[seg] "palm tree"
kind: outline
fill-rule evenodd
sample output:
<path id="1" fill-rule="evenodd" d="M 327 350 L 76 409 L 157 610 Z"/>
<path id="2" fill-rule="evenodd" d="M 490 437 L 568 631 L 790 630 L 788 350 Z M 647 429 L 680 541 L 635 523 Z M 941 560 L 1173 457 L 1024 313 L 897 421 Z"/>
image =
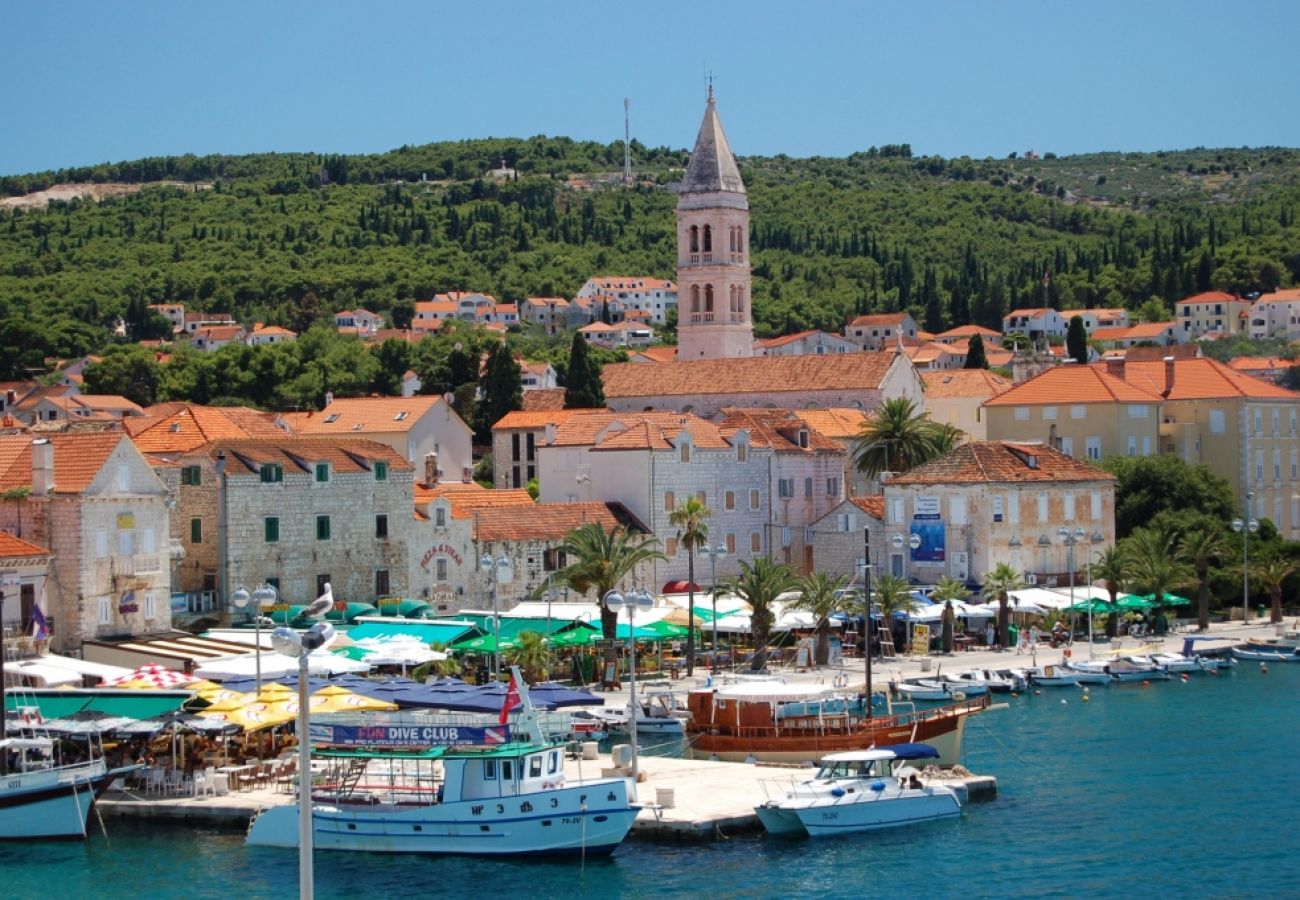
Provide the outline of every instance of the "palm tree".
<path id="1" fill-rule="evenodd" d="M 460 670 L 460 665 L 450 654 L 446 654 L 446 645 L 439 642 L 433 642 L 428 645 L 432 651 L 444 653 L 445 658 L 422 663 L 411 670 L 410 677 L 417 681 L 423 682 L 428 676 L 433 675 L 439 677 L 456 675 Z"/>
<path id="2" fill-rule="evenodd" d="M 885 400 L 863 424 L 853 455 L 853 461 L 857 468 L 873 479 L 886 471 L 901 472 L 933 459 L 945 452 L 960 433 L 957 429 L 932 422 L 921 408 L 909 398 L 900 397 Z"/>
<path id="3" fill-rule="evenodd" d="M 892 575 L 884 575 L 875 580 L 873 587 L 872 610 L 879 608 L 883 621 L 882 627 L 889 633 L 896 612 L 910 612 L 916 609 L 918 604 L 911 592 L 911 588 L 905 579 Z M 863 626 L 868 640 L 870 635 L 870 623 Z"/>
<path id="4" fill-rule="evenodd" d="M 1109 597 L 1110 612 L 1108 616 L 1105 631 L 1108 638 L 1115 638 L 1118 633 L 1118 613 L 1117 602 L 1118 594 L 1129 581 L 1129 559 L 1125 546 L 1117 545 L 1103 549 L 1091 567 L 1091 575 L 1096 580 L 1101 580 Z"/>
<path id="5" fill-rule="evenodd" d="M 1009 564 L 1004 562 L 996 565 L 994 569 L 985 575 L 983 589 L 986 594 L 992 592 L 997 596 L 999 603 L 997 633 L 997 642 L 999 647 L 1007 647 L 1009 643 L 1009 592 L 1022 588 L 1024 584 L 1021 573 Z"/>
<path id="6" fill-rule="evenodd" d="M 641 538 L 620 525 L 607 531 L 600 523 L 590 522 L 575 529 L 567 534 L 559 549 L 572 562 L 551 576 L 549 583 L 562 584 L 581 594 L 594 590 L 601 613 L 602 637 L 610 642 L 616 639 L 617 612 L 606 605 L 605 596 L 616 587 L 643 562 L 667 559 L 657 548 L 659 543 L 653 538 Z"/>
<path id="7" fill-rule="evenodd" d="M 1270 621 L 1275 624 L 1282 622 L 1282 585 L 1285 580 L 1300 569 L 1300 565 L 1292 558 L 1277 550 L 1272 550 L 1260 555 L 1251 561 L 1250 571 L 1251 577 L 1268 590 L 1271 600 L 1271 610 Z"/>
<path id="8" fill-rule="evenodd" d="M 692 677 L 695 658 L 695 582 L 694 561 L 697 548 L 707 544 L 709 528 L 705 520 L 713 513 L 697 496 L 690 496 L 669 514 L 669 524 L 677 529 L 678 539 L 688 554 L 688 584 L 689 606 L 688 631 L 686 644 L 687 666 L 687 675 Z"/>
<path id="9" fill-rule="evenodd" d="M 516 646 L 507 652 L 507 657 L 512 664 L 519 666 L 527 682 L 534 684 L 548 677 L 554 662 L 554 655 L 545 635 L 534 631 L 523 631 L 516 638 Z"/>
<path id="10" fill-rule="evenodd" d="M 807 611 L 816 619 L 814 661 L 818 667 L 828 664 L 830 653 L 830 619 L 834 614 L 855 612 L 857 605 L 851 595 L 843 590 L 850 580 L 849 576 L 831 576 L 824 573 L 817 573 L 798 579 L 801 597 L 789 604 L 789 608 Z"/>
<path id="11" fill-rule="evenodd" d="M 1170 528 L 1156 527 L 1139 527 L 1123 540 L 1129 560 L 1129 577 L 1133 584 L 1144 592 L 1153 595 L 1154 606 L 1162 606 L 1165 594 L 1177 587 L 1195 582 L 1195 569 L 1179 554 L 1179 543 L 1177 533 Z"/>
<path id="12" fill-rule="evenodd" d="M 1206 523 L 1184 533 L 1179 544 L 1179 552 L 1183 559 L 1193 567 L 1198 583 L 1198 629 L 1203 632 L 1208 630 L 1209 604 L 1210 591 L 1209 584 L 1209 571 L 1212 563 L 1222 558 L 1229 551 L 1227 538 L 1222 528 Z"/>
<path id="13" fill-rule="evenodd" d="M 770 556 L 755 558 L 752 562 L 740 561 L 740 574 L 724 580 L 722 586 L 723 590 L 741 597 L 751 608 L 751 630 L 756 648 L 751 663 L 751 671 L 761 671 L 766 665 L 767 647 L 774 618 L 772 605 L 780 594 L 790 589 L 796 584 L 797 577 L 788 564 L 775 562 Z"/>
<path id="14" fill-rule="evenodd" d="M 943 652 L 951 654 L 953 647 L 955 622 L 951 602 L 959 602 L 969 597 L 970 592 L 963 583 L 945 575 L 940 579 L 931 595 L 931 599 L 945 604 L 945 608 L 942 621 L 941 640 Z"/>

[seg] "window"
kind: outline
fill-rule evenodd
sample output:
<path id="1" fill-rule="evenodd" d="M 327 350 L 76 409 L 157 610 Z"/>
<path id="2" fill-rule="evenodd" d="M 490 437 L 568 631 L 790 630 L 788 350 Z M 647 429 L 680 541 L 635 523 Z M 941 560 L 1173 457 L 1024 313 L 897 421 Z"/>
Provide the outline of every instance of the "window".
<path id="1" fill-rule="evenodd" d="M 1257 451 L 1255 455 L 1255 481 L 1258 482 L 1262 481 L 1264 477 L 1264 455 L 1262 451 Z"/>
<path id="2" fill-rule="evenodd" d="M 264 543 L 275 543 L 279 541 L 280 537 L 280 522 L 279 517 L 264 517 Z"/>
<path id="3" fill-rule="evenodd" d="M 728 533 L 725 537 L 725 541 L 728 553 L 731 554 L 735 554 L 736 550 L 736 535 L 733 533 Z"/>
<path id="4" fill-rule="evenodd" d="M 1149 406 L 1141 404 L 1130 404 L 1128 407 L 1128 414 L 1129 418 L 1138 419 L 1144 419 L 1149 417 Z"/>
<path id="5" fill-rule="evenodd" d="M 197 465 L 188 465 L 181 468 L 181 485 L 201 485 L 201 467 Z"/>
<path id="6" fill-rule="evenodd" d="M 1102 515 L 1102 493 L 1095 490 L 1091 492 L 1090 501 L 1091 510 L 1090 508 L 1091 519 L 1095 521 L 1100 520 Z"/>
<path id="7" fill-rule="evenodd" d="M 840 487 L 840 479 L 837 477 L 829 477 L 826 481 L 826 491 L 828 496 L 835 497 L 839 497 Z"/>
<path id="8" fill-rule="evenodd" d="M 838 514 L 836 518 L 837 523 L 836 527 L 838 531 L 845 533 L 856 530 L 856 516 L 852 513 L 846 513 L 842 514 Z"/>
<path id="9" fill-rule="evenodd" d="M 267 463 L 260 466 L 259 472 L 261 482 L 266 483 L 277 483 L 283 481 L 283 470 L 281 464 L 271 464 Z"/>
<path id="10" fill-rule="evenodd" d="M 1073 419 L 1086 419 L 1087 413 L 1087 406 L 1079 404 L 1070 406 L 1070 417 Z"/>
<path id="11" fill-rule="evenodd" d="M 384 461 L 376 461 L 374 464 L 374 475 L 376 481 L 386 481 L 388 472 L 388 463 Z"/>
<path id="12" fill-rule="evenodd" d="M 330 468 L 328 463 L 323 462 L 315 464 L 315 481 L 318 483 L 327 483 L 330 479 Z"/>
<path id="13" fill-rule="evenodd" d="M 1045 406 L 1043 409 L 1043 420 L 1056 420 L 1058 417 L 1058 408 L 1055 406 Z"/>
<path id="14" fill-rule="evenodd" d="M 762 549 L 762 537 L 760 532 L 752 532 L 750 545 L 752 553 L 761 553 Z"/>
<path id="15" fill-rule="evenodd" d="M 1273 477 L 1275 481 L 1281 479 L 1281 451 L 1276 449 L 1273 452 Z"/>
<path id="16" fill-rule="evenodd" d="M 1073 441 L 1072 437 L 1059 437 L 1060 447 L 1060 451 L 1067 456 L 1073 456 L 1074 452 Z"/>
<path id="17" fill-rule="evenodd" d="M 667 556 L 672 557 L 676 555 L 678 550 L 678 539 L 675 537 L 671 537 L 666 540 L 665 552 Z"/>
<path id="18" fill-rule="evenodd" d="M 681 463 L 689 463 L 690 459 L 690 444 L 684 442 L 679 449 L 680 459 Z"/>
<path id="19" fill-rule="evenodd" d="M 435 580 L 439 582 L 445 582 L 448 577 L 448 561 L 446 557 L 438 557 L 434 559 Z"/>
<path id="20" fill-rule="evenodd" d="M 705 491 L 698 491 L 696 494 L 696 499 L 701 506 L 707 506 L 707 495 Z"/>
<path id="21" fill-rule="evenodd" d="M 748 444 L 742 441 L 737 443 L 736 449 L 738 462 L 743 463 L 747 462 L 748 450 Z M 1292 418 L 1293 426 L 1293 432 L 1294 430 L 1294 413 Z"/>
<path id="22" fill-rule="evenodd" d="M 1258 435 L 1262 430 L 1262 409 L 1255 409 L 1254 414 L 1254 430 Z"/>
<path id="23" fill-rule="evenodd" d="M 675 494 L 671 490 L 664 493 L 664 511 L 671 512 L 675 510 Z"/>
<path id="24" fill-rule="evenodd" d="M 791 529 L 787 526 L 783 526 L 781 529 L 781 539 L 783 548 L 788 548 L 791 543 Z"/>
<path id="25" fill-rule="evenodd" d="M 891 497 L 889 500 L 889 523 L 898 524 L 904 520 L 904 497 Z"/>
<path id="26" fill-rule="evenodd" d="M 807 476 L 804 480 L 804 498 L 811 498 L 813 494 L 813 479 Z"/>
<path id="27" fill-rule="evenodd" d="M 727 510 L 734 510 L 735 506 L 735 493 L 731 490 L 724 491 L 724 508 Z"/>
<path id="28" fill-rule="evenodd" d="M 794 478 L 781 478 L 778 482 L 778 495 L 782 498 L 790 498 L 794 496 Z"/>
<path id="29" fill-rule="evenodd" d="M 129 556 L 134 555 L 135 551 L 134 542 L 134 532 L 129 530 L 118 531 L 119 543 L 119 554 L 122 556 Z"/>
<path id="30" fill-rule="evenodd" d="M 992 514 L 992 519 L 994 523 L 999 523 L 1003 521 L 1004 517 L 1003 507 L 1004 499 L 1001 495 L 995 495 L 991 498 Z"/>
<path id="31" fill-rule="evenodd" d="M 131 474 L 129 465 L 123 464 L 118 466 L 116 470 L 117 488 L 120 492 L 129 492 L 131 488 Z"/>
<path id="32" fill-rule="evenodd" d="M 96 559 L 108 558 L 108 544 L 107 533 L 105 529 L 100 529 L 95 532 L 96 552 Z"/>
<path id="33" fill-rule="evenodd" d="M 1063 517 L 1068 522 L 1073 521 L 1075 517 L 1075 495 L 1071 492 L 1066 492 L 1062 495 L 1064 504 Z"/>
<path id="34" fill-rule="evenodd" d="M 1289 433 L 1292 435 L 1296 435 L 1297 431 L 1297 414 L 1296 410 L 1292 409 L 1289 414 Z"/>
<path id="35" fill-rule="evenodd" d="M 952 496 L 949 501 L 951 520 L 953 525 L 964 525 L 968 524 L 968 505 L 966 496 Z"/>
<path id="36" fill-rule="evenodd" d="M 316 518 L 316 536 L 317 540 L 329 540 L 331 535 L 330 532 L 330 517 L 327 515 L 318 515 Z"/>
<path id="37" fill-rule="evenodd" d="M 1280 430 L 1280 409 L 1274 408 L 1271 414 L 1272 433 L 1276 435 Z"/>
<path id="38" fill-rule="evenodd" d="M 387 540 L 389 535 L 388 532 L 388 516 L 385 514 L 378 514 L 375 518 L 375 537 L 379 540 Z"/>
<path id="39" fill-rule="evenodd" d="M 543 551 L 543 565 L 544 571 L 552 572 L 565 568 L 567 564 L 567 557 L 565 553 L 559 549 L 551 548 Z"/>
<path id="40" fill-rule="evenodd" d="M 111 598 L 99 598 L 97 605 L 98 614 L 97 619 L 98 625 L 103 626 L 111 625 L 112 619 Z"/>
<path id="41" fill-rule="evenodd" d="M 202 544 L 202 518 L 195 517 L 190 519 L 190 544 Z"/>
<path id="42" fill-rule="evenodd" d="M 1137 451 L 1137 440 L 1135 435 L 1129 435 L 1127 442 L 1127 456 L 1135 456 Z"/>
<path id="43" fill-rule="evenodd" d="M 1085 440 L 1085 453 L 1087 458 L 1093 460 L 1099 460 L 1101 457 L 1101 439 L 1098 437 L 1087 437 Z"/>
<path id="44" fill-rule="evenodd" d="M 1011 524 L 1019 524 L 1020 518 L 1020 498 L 1018 494 L 1013 494 L 1008 497 L 1007 507 L 1008 521 Z"/>
<path id="45" fill-rule="evenodd" d="M 1145 456 L 1151 455 L 1152 449 L 1150 435 L 1142 435 L 1142 455 Z"/>
<path id="46" fill-rule="evenodd" d="M 761 505 L 761 499 L 760 490 L 752 489 L 749 493 L 750 502 L 748 507 L 752 510 L 758 510 Z"/>
<path id="47" fill-rule="evenodd" d="M 151 621 L 157 618 L 157 608 L 156 595 L 153 593 L 146 593 L 144 599 L 144 617 L 146 621 Z"/>
<path id="48" fill-rule="evenodd" d="M 1225 419 L 1225 414 L 1223 410 L 1211 409 L 1209 415 L 1210 430 L 1212 434 L 1224 434 L 1226 430 Z"/>
<path id="49" fill-rule="evenodd" d="M 1046 493 L 1039 493 L 1037 496 L 1037 516 L 1038 522 L 1043 523 L 1048 521 L 1049 515 L 1049 495 Z"/>
<path id="50" fill-rule="evenodd" d="M 377 570 L 375 573 L 375 593 L 377 597 L 387 596 L 390 592 L 389 570 Z"/>
<path id="51" fill-rule="evenodd" d="M 1297 451 L 1293 450 L 1291 453 L 1291 480 L 1294 481 L 1297 479 L 1297 472 L 1298 466 Z"/>
<path id="52" fill-rule="evenodd" d="M 318 597 L 325 594 L 326 586 L 332 581 L 329 573 L 321 573 L 317 575 L 317 585 L 316 592 Z"/>
<path id="53" fill-rule="evenodd" d="M 434 507 L 434 521 L 435 527 L 446 527 L 446 507 L 439 505 Z"/>
<path id="54" fill-rule="evenodd" d="M 1028 421 L 1030 417 L 1030 411 L 1028 407 L 1016 407 L 1014 410 L 1014 418 L 1018 421 Z"/>

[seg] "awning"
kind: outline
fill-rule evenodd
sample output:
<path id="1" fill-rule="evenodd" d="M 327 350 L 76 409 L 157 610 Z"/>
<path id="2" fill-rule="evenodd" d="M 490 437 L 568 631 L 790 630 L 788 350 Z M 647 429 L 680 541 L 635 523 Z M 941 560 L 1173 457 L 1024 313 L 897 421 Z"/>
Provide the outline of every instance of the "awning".
<path id="1" fill-rule="evenodd" d="M 447 645 L 465 636 L 474 627 L 474 623 L 458 621 L 416 620 L 403 620 L 385 619 L 379 622 L 371 618 L 359 622 L 348 631 L 348 636 L 355 641 L 373 637 L 387 637 L 399 634 L 413 635 L 426 645 L 435 643 Z"/>
<path id="2" fill-rule="evenodd" d="M 83 676 L 70 670 L 42 664 L 36 661 L 19 661 L 15 663 L 10 663 L 6 670 L 31 681 L 40 687 L 54 687 L 64 685 L 82 685 Z"/>
<path id="3" fill-rule="evenodd" d="M 134 719 L 147 719 L 175 711 L 191 698 L 191 693 L 186 691 L 158 691 L 146 692 L 125 690 L 108 692 L 92 690 L 83 691 L 33 692 L 6 693 L 5 701 L 6 709 L 15 710 L 20 706 L 35 704 L 44 720 L 65 719 L 83 711 L 94 711 L 108 716 Z"/>

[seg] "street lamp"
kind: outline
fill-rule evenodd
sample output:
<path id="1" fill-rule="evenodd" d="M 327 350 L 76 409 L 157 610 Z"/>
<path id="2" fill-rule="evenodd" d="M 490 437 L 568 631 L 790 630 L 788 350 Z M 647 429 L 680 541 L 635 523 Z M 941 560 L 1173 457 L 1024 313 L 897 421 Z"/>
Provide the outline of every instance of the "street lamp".
<path id="1" fill-rule="evenodd" d="M 1249 624 L 1249 573 L 1248 538 L 1249 534 L 1257 532 L 1259 528 L 1259 522 L 1254 518 L 1250 517 L 1250 507 L 1254 492 L 1248 492 L 1246 496 L 1245 511 L 1247 522 L 1240 518 L 1234 518 L 1231 523 L 1232 530 L 1242 534 L 1243 568 L 1242 572 L 1243 582 L 1243 624 Z"/>
<path id="2" fill-rule="evenodd" d="M 495 558 L 486 552 L 481 558 L 479 564 L 480 569 L 488 579 L 491 591 L 491 602 L 493 611 L 494 633 L 493 674 L 495 678 L 500 673 L 500 626 L 499 603 L 499 585 L 512 583 L 513 579 L 513 567 L 511 559 L 505 555 Z"/>
<path id="3" fill-rule="evenodd" d="M 711 672 L 716 675 L 718 671 L 717 653 L 718 649 L 717 602 L 717 590 L 716 567 L 717 560 L 725 558 L 728 552 L 725 543 L 711 547 L 707 545 L 696 550 L 699 554 L 709 558 L 711 571 L 712 618 L 712 661 Z"/>
<path id="4" fill-rule="evenodd" d="M 335 629 L 330 623 L 316 622 L 302 635 L 288 627 L 275 628 L 271 637 L 275 652 L 298 660 L 298 719 L 297 724 L 299 748 L 299 871 L 301 900 L 310 900 L 313 896 L 313 870 L 312 865 L 313 829 L 310 762 L 309 705 L 309 689 L 308 657 L 313 651 L 327 646 L 335 638 Z M 318 600 L 308 612 L 315 617 L 323 614 L 329 607 Z"/>
<path id="5" fill-rule="evenodd" d="M 1057 532 L 1067 550 L 1067 566 L 1069 570 L 1070 603 L 1072 607 L 1075 602 L 1075 546 L 1089 536 L 1083 528 L 1077 528 L 1072 532 L 1068 527 L 1060 526 Z M 1092 651 L 1092 634 L 1091 589 L 1088 593 L 1089 610 L 1088 614 L 1090 655 Z"/>
<path id="6" fill-rule="evenodd" d="M 262 610 L 275 604 L 278 598 L 278 594 L 274 586 L 264 582 L 256 587 L 251 595 L 241 584 L 231 595 L 231 599 L 235 606 L 242 609 L 248 605 L 251 600 L 254 604 L 253 616 L 255 627 L 255 679 L 256 691 L 260 693 L 261 681 L 260 651 L 261 653 L 260 632 L 263 621 Z"/>
<path id="7" fill-rule="evenodd" d="M 636 643 L 634 618 L 636 609 L 647 609 L 653 607 L 654 599 L 647 591 L 634 589 L 623 594 L 616 590 L 611 590 L 604 595 L 605 604 L 616 613 L 625 606 L 628 611 L 629 635 L 631 651 L 629 675 L 630 679 L 629 728 L 632 753 L 632 766 L 633 784 L 637 784 L 638 772 L 638 755 L 637 722 L 638 704 L 636 692 Z"/>

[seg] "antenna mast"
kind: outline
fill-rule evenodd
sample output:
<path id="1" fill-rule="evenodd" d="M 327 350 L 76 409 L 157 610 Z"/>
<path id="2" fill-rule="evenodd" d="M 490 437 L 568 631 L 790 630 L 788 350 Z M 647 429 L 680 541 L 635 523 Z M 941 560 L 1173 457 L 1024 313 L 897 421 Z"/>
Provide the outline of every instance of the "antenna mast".
<path id="1" fill-rule="evenodd" d="M 625 185 L 631 185 L 632 181 L 630 158 L 630 103 L 629 98 L 625 97 L 624 101 L 625 119 L 625 147 L 624 170 L 624 179 Z"/>

